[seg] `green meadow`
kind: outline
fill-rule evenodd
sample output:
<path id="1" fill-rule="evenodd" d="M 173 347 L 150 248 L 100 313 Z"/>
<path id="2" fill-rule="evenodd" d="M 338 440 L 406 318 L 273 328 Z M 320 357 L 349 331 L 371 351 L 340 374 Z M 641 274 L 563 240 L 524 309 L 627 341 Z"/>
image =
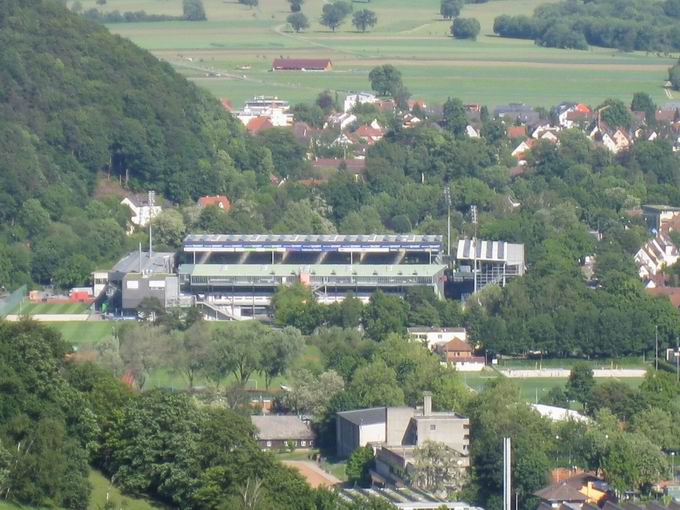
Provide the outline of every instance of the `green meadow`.
<path id="1" fill-rule="evenodd" d="M 491 106 L 519 100 L 537 106 L 549 106 L 564 100 L 579 100 L 595 105 L 609 96 L 629 100 L 634 92 L 646 91 L 659 103 L 680 97 L 669 97 L 663 87 L 668 68 L 677 57 L 639 53 L 623 53 L 611 49 L 593 48 L 587 51 L 565 50 L 538 47 L 532 41 L 505 39 L 494 36 L 492 29 L 494 17 L 501 14 L 529 14 L 545 0 L 493 0 L 487 3 L 465 5 L 461 16 L 478 18 L 483 28 L 477 41 L 457 41 L 448 36 L 450 22 L 439 19 L 439 0 L 376 0 L 354 3 L 355 9 L 368 8 L 377 12 L 379 23 L 371 32 L 358 33 L 348 20 L 334 34 L 317 23 L 324 0 L 307 0 L 302 9 L 311 21 L 310 29 L 298 35 L 290 31 L 285 20 L 289 13 L 286 0 L 261 0 L 257 8 L 246 7 L 233 0 L 204 0 L 208 22 L 121 23 L 108 25 L 110 30 L 133 41 L 174 66 L 191 80 L 238 107 L 247 99 L 258 94 L 276 95 L 294 102 L 313 100 L 320 91 L 329 89 L 340 93 L 369 89 L 368 72 L 377 64 L 392 63 L 402 71 L 405 83 L 414 96 L 432 102 L 441 102 L 450 96 Z M 144 10 L 149 13 L 181 15 L 181 0 L 109 0 L 103 10 Z M 331 58 L 334 66 L 331 72 L 270 72 L 272 59 L 280 57 Z M 95 0 L 83 1 L 85 9 L 96 6 Z"/>

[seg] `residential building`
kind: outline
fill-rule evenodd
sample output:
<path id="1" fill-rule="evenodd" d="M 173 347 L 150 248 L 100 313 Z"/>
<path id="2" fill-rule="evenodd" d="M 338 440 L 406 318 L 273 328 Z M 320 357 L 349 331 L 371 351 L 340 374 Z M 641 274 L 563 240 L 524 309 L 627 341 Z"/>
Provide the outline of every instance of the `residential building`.
<path id="1" fill-rule="evenodd" d="M 162 211 L 162 206 L 154 204 L 153 199 L 149 203 L 149 197 L 154 195 L 142 194 L 144 195 L 131 195 L 124 198 L 120 203 L 129 207 L 132 212 L 130 220 L 133 226 L 142 227 L 146 227 L 154 217 L 158 216 Z"/>
<path id="2" fill-rule="evenodd" d="M 255 415 L 251 417 L 251 421 L 257 430 L 256 435 L 256 439 L 260 448 L 264 450 L 286 448 L 313 448 L 315 444 L 315 436 L 309 425 L 302 421 L 298 416 L 282 415 Z"/>
<path id="3" fill-rule="evenodd" d="M 680 228 L 680 207 L 676 207 L 664 205 L 642 205 L 642 214 L 650 230 L 655 233 L 662 232 L 668 232 Z"/>
<path id="4" fill-rule="evenodd" d="M 265 116 L 256 116 L 258 117 L 249 118 L 247 122 L 245 122 L 246 128 L 249 133 L 253 135 L 256 135 L 266 130 L 274 128 L 275 126 L 270 118 Z M 244 120 L 244 118 L 239 115 L 239 119 Z"/>
<path id="5" fill-rule="evenodd" d="M 301 59 L 279 58 L 273 61 L 272 66 L 272 71 L 328 71 L 332 70 L 332 61 L 326 58 L 320 59 Z"/>
<path id="6" fill-rule="evenodd" d="M 375 95 L 371 93 L 367 92 L 357 92 L 355 93 L 351 93 L 347 95 L 344 101 L 343 107 L 343 111 L 346 113 L 350 112 L 356 105 L 361 104 L 376 104 L 379 102 L 379 98 Z"/>
<path id="7" fill-rule="evenodd" d="M 342 113 L 334 113 L 330 114 L 327 118 L 325 127 L 331 127 L 336 128 L 341 130 L 345 130 L 357 121 L 357 116 L 351 113 L 344 112 Z"/>
<path id="8" fill-rule="evenodd" d="M 509 126 L 506 131 L 508 139 L 524 138 L 523 139 L 527 137 L 527 128 L 524 124 L 519 126 Z"/>
<path id="9" fill-rule="evenodd" d="M 231 205 L 230 201 L 227 196 L 221 195 L 214 196 L 204 196 L 199 198 L 197 204 L 198 202 L 199 207 L 203 208 L 211 206 L 215 206 L 225 211 L 229 211 L 231 209 Z"/>
<path id="10" fill-rule="evenodd" d="M 442 346 L 455 339 L 467 342 L 466 328 L 423 327 L 419 326 L 407 328 L 407 331 L 411 338 L 420 341 L 431 350 L 435 350 L 437 347 Z"/>
<path id="11" fill-rule="evenodd" d="M 608 499 L 611 499 L 609 487 L 604 481 L 592 473 L 580 472 L 575 473 L 571 472 L 566 479 L 559 479 L 550 485 L 535 492 L 535 496 L 540 499 L 539 510 L 557 509 L 582 510 L 598 509 L 604 504 L 609 503 Z"/>
<path id="12" fill-rule="evenodd" d="M 507 105 L 501 105 L 495 108 L 494 112 L 494 116 L 510 123 L 518 122 L 523 124 L 534 125 L 540 121 L 540 115 L 529 105 L 517 103 L 511 103 Z"/>
<path id="13" fill-rule="evenodd" d="M 445 361 L 448 365 L 452 366 L 461 371 L 481 371 L 485 365 L 485 357 L 474 356 L 474 348 L 466 342 L 456 338 L 439 347 L 439 349 Z"/>
<path id="14" fill-rule="evenodd" d="M 654 286 L 658 286 L 660 282 L 657 277 L 663 269 L 676 263 L 680 257 L 680 252 L 671 239 L 668 234 L 661 232 L 645 243 L 635 255 L 634 259 L 637 266 L 640 278 L 645 281 L 652 282 Z"/>
<path id="15" fill-rule="evenodd" d="M 560 126 L 566 129 L 577 127 L 577 126 L 592 121 L 593 111 L 586 105 L 582 103 L 573 103 L 565 102 L 557 106 L 553 111 L 557 118 Z"/>
<path id="16" fill-rule="evenodd" d="M 255 134 L 265 129 L 276 127 L 285 127 L 292 126 L 294 119 L 293 114 L 289 112 L 290 108 L 289 102 L 274 96 L 256 96 L 245 103 L 243 109 L 234 113 L 237 117 L 251 133 Z"/>

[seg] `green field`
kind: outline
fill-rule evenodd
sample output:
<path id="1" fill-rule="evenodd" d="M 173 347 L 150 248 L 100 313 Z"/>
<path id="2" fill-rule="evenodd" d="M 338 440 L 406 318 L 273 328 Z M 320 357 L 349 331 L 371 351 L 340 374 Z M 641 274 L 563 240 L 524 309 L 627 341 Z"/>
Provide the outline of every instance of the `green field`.
<path id="1" fill-rule="evenodd" d="M 204 0 L 208 22 L 113 23 L 109 28 L 176 66 L 184 74 L 219 97 L 229 99 L 236 106 L 256 94 L 277 95 L 293 101 L 311 101 L 323 88 L 340 92 L 369 89 L 368 72 L 374 65 L 391 62 L 402 70 L 405 83 L 414 96 L 433 102 L 441 102 L 450 96 L 491 106 L 512 101 L 520 101 L 539 106 L 550 106 L 564 100 L 577 100 L 595 104 L 607 97 L 618 97 L 629 101 L 635 91 L 646 91 L 659 103 L 670 99 L 662 86 L 674 58 L 597 48 L 588 51 L 564 50 L 538 47 L 531 41 L 497 38 L 492 31 L 493 19 L 499 14 L 529 14 L 546 0 L 493 0 L 487 3 L 466 5 L 461 16 L 478 18 L 482 26 L 482 33 L 476 42 L 454 40 L 447 35 L 451 23 L 438 17 L 439 0 L 374 0 L 368 4 L 355 1 L 355 9 L 367 7 L 377 12 L 379 22 L 374 31 L 358 34 L 348 21 L 334 33 L 319 25 L 318 19 L 324 0 L 306 0 L 303 10 L 313 24 L 307 32 L 296 34 L 289 32 L 285 21 L 288 3 L 284 0 L 260 0 L 260 7 L 252 9 L 226 0 Z M 272 60 L 280 56 L 331 58 L 335 68 L 329 73 L 269 72 Z M 108 0 L 105 10 L 144 10 L 150 13 L 181 15 L 181 0 Z M 95 7 L 95 0 L 82 1 L 85 9 Z M 239 66 L 251 66 L 250 70 L 238 70 Z"/>
<path id="2" fill-rule="evenodd" d="M 46 322 L 45 324 L 58 331 L 61 332 L 66 342 L 74 346 L 80 346 L 84 344 L 93 344 L 97 343 L 108 336 L 112 336 L 118 323 L 111 321 L 68 321 L 66 322 Z"/>
<path id="3" fill-rule="evenodd" d="M 553 388 L 560 386 L 564 387 L 567 381 L 567 378 L 529 378 L 525 379 L 512 379 L 520 388 L 522 398 L 528 402 L 534 402 L 538 401 Z M 488 382 L 500 376 L 497 372 L 486 371 L 483 373 L 473 373 L 467 374 L 463 373 L 462 376 L 466 384 L 475 391 L 481 391 Z M 617 381 L 622 382 L 633 387 L 638 387 L 642 382 L 642 378 L 624 378 L 620 379 L 612 378 L 605 378 L 603 379 L 595 379 L 599 382 L 612 381 Z"/>
<path id="4" fill-rule="evenodd" d="M 63 304 L 45 303 L 35 303 L 25 300 L 11 313 L 18 314 L 26 314 L 30 315 L 43 314 L 87 314 L 89 311 L 89 305 L 82 303 L 67 303 Z"/>

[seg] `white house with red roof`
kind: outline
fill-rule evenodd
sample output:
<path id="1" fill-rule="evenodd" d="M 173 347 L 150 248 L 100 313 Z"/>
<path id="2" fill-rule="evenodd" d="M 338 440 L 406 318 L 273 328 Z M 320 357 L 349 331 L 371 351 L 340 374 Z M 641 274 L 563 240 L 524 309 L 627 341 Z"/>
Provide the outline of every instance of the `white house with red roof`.
<path id="1" fill-rule="evenodd" d="M 222 195 L 218 195 L 214 196 L 203 196 L 198 199 L 198 203 L 199 207 L 203 208 L 211 206 L 215 206 L 225 211 L 230 210 L 231 206 L 230 200 L 226 196 Z"/>

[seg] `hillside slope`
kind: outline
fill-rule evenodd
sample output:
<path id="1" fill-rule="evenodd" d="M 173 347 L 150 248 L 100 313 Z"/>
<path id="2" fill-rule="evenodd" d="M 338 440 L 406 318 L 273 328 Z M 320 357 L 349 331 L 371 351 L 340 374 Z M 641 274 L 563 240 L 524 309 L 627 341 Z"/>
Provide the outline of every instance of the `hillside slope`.
<path id="1" fill-rule="evenodd" d="M 62 181 L 83 195 L 92 190 L 96 172 L 103 170 L 138 188 L 151 186 L 177 202 L 224 186 L 225 174 L 235 168 L 249 166 L 243 150 L 233 149 L 243 144 L 243 130 L 214 100 L 174 72 L 171 67 L 126 40 L 110 34 L 106 28 L 77 16 L 52 0 L 0 0 L 0 112 L 0 176 L 2 187 L 0 210 L 5 217 L 12 217 L 13 209 L 25 199 L 38 193 L 47 185 Z M 219 165 L 215 164 L 220 148 L 233 156 Z"/>
<path id="2" fill-rule="evenodd" d="M 219 102 L 173 71 L 171 67 L 123 38 L 110 34 L 106 28 L 70 12 L 55 0 L 0 0 L 0 197 L 0 287 L 13 288 L 25 283 L 53 283 L 63 288 L 84 283 L 97 265 L 107 266 L 135 242 L 125 237 L 126 212 L 115 199 L 94 201 L 91 197 L 98 175 L 106 175 L 133 191 L 152 189 L 175 202 L 187 202 L 202 194 L 231 193 L 244 170 L 256 171 L 257 182 L 268 182 L 271 160 L 268 150 L 255 144 L 236 119 L 224 111 Z"/>

